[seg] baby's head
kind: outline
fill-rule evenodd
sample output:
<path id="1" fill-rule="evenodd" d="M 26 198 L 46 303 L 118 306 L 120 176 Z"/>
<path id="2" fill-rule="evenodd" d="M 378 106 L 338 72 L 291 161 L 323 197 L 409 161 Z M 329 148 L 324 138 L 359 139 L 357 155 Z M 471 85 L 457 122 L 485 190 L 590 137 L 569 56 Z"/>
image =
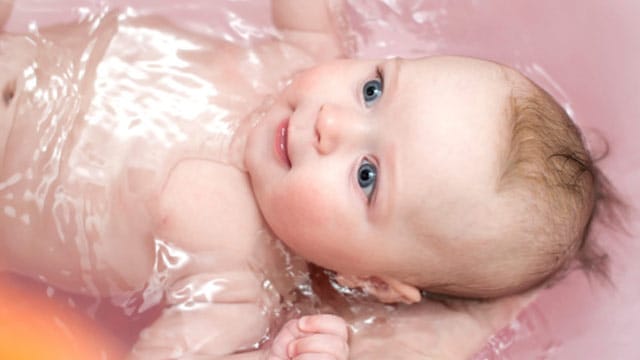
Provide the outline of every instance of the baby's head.
<path id="1" fill-rule="evenodd" d="M 460 57 L 434 57 L 416 60 L 386 60 L 382 61 L 340 60 L 298 74 L 248 137 L 245 161 L 258 203 L 269 226 L 293 250 L 313 263 L 337 272 L 345 285 L 364 286 L 384 301 L 419 301 L 421 290 L 460 297 L 489 298 L 520 292 L 541 283 L 564 267 L 580 250 L 594 206 L 594 182 L 590 159 L 578 131 L 561 107 L 546 93 L 513 69 L 490 62 Z"/>

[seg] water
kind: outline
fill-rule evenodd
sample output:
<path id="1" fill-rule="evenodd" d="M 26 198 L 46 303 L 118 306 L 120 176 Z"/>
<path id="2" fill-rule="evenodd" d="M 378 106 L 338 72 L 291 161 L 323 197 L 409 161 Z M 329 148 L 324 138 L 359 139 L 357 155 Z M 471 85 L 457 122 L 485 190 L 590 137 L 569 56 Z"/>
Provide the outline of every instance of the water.
<path id="1" fill-rule="evenodd" d="M 434 54 L 458 54 L 487 58 L 514 66 L 544 87 L 559 100 L 582 128 L 587 129 L 591 146 L 596 147 L 603 137 L 610 145 L 611 152 L 600 164 L 627 202 L 636 207 L 640 205 L 640 155 L 636 137 L 640 135 L 639 118 L 640 71 L 636 65 L 640 57 L 640 27 L 634 22 L 640 6 L 637 2 L 620 0 L 607 2 L 569 0 L 560 2 L 550 0 L 533 2 L 498 0 L 471 0 L 462 2 L 436 1 L 374 1 L 350 0 L 349 19 L 354 31 L 349 34 L 358 47 L 358 55 L 365 57 L 400 55 L 413 57 Z M 511 323 L 488 340 L 487 345 L 475 358 L 482 359 L 548 358 L 554 359 L 605 358 L 635 358 L 640 353 L 633 336 L 639 332 L 640 266 L 635 259 L 640 253 L 636 240 L 640 231 L 640 220 L 632 213 L 629 228 L 631 235 L 617 234 L 603 227 L 597 227 L 598 238 L 611 255 L 613 287 L 588 282 L 581 274 L 575 273 L 552 289 L 542 291 L 535 301 Z M 254 40 L 273 33 L 268 16 L 268 1 L 225 1 L 215 8 L 207 7 L 207 1 L 191 1 L 177 5 L 171 2 L 127 1 L 94 1 L 72 0 L 65 7 L 34 1 L 20 1 L 7 27 L 25 30 L 33 23 L 43 26 L 48 22 L 72 19 L 101 11 L 104 5 L 115 6 L 131 5 L 142 13 L 160 13 L 190 29 L 206 34 L 213 34 L 240 44 L 249 44 Z M 77 306 L 83 311 L 89 311 L 106 327 L 120 333 L 122 324 L 131 321 L 133 329 L 140 328 L 154 316 L 153 308 L 144 314 L 134 316 L 120 305 L 83 298 L 87 305 Z M 80 303 L 75 297 L 59 291 L 49 292 L 43 287 L 41 292 Z M 121 314 L 113 317 L 99 314 Z"/>

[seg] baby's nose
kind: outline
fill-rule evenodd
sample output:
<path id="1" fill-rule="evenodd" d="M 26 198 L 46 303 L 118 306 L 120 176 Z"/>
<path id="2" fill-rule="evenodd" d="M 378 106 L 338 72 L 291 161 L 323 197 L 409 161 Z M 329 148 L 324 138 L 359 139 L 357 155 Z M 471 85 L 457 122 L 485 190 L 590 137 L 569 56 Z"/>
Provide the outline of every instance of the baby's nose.
<path id="1" fill-rule="evenodd" d="M 319 153 L 324 154 L 330 153 L 342 145 L 349 144 L 355 144 L 364 132 L 364 127 L 361 119 L 359 119 L 359 115 L 349 111 L 339 106 L 325 104 L 320 109 L 318 113 L 315 128 L 317 140 L 316 146 Z"/>

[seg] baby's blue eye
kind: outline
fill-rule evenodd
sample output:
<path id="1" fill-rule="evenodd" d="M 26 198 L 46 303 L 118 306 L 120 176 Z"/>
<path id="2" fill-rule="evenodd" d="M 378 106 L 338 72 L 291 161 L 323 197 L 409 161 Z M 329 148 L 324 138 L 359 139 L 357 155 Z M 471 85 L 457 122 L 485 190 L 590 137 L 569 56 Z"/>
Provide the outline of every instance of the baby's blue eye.
<path id="1" fill-rule="evenodd" d="M 366 107 L 370 107 L 382 96 L 383 90 L 383 82 L 379 79 L 375 79 L 369 81 L 365 83 L 362 90 L 363 92 L 363 97 Z"/>
<path id="2" fill-rule="evenodd" d="M 367 197 L 368 201 L 370 201 L 376 186 L 377 167 L 373 164 L 364 158 L 358 169 L 357 174 L 358 183 Z"/>

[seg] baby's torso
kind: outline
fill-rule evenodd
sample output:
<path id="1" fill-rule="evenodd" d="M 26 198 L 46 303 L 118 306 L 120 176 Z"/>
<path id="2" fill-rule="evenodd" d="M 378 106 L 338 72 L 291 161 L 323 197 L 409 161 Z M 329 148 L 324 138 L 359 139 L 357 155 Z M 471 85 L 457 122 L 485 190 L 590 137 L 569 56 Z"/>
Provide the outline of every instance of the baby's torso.
<path id="1" fill-rule="evenodd" d="M 142 289 L 159 265 L 158 244 L 168 244 L 191 251 L 211 252 L 230 243 L 237 256 L 260 256 L 256 250 L 263 224 L 253 199 L 246 175 L 237 169 L 237 154 L 229 154 L 230 145 L 237 127 L 252 116 L 267 97 L 277 91 L 294 71 L 311 65 L 311 59 L 295 48 L 275 42 L 248 49 L 175 29 L 162 20 L 152 18 L 119 20 L 116 13 L 80 25 L 49 29 L 41 36 L 0 38 L 3 46 L 0 57 L 7 68 L 0 87 L 15 80 L 15 94 L 0 112 L 3 122 L 12 121 L 12 129 L 5 146 L 0 183 L 0 230 L 2 239 L 0 245 L 9 269 L 46 280 L 65 289 L 95 295 L 108 295 Z M 206 226 L 212 241 L 192 241 L 190 230 Z M 23 54 L 9 66 L 12 53 Z M 165 232 L 167 222 L 181 223 Z"/>

